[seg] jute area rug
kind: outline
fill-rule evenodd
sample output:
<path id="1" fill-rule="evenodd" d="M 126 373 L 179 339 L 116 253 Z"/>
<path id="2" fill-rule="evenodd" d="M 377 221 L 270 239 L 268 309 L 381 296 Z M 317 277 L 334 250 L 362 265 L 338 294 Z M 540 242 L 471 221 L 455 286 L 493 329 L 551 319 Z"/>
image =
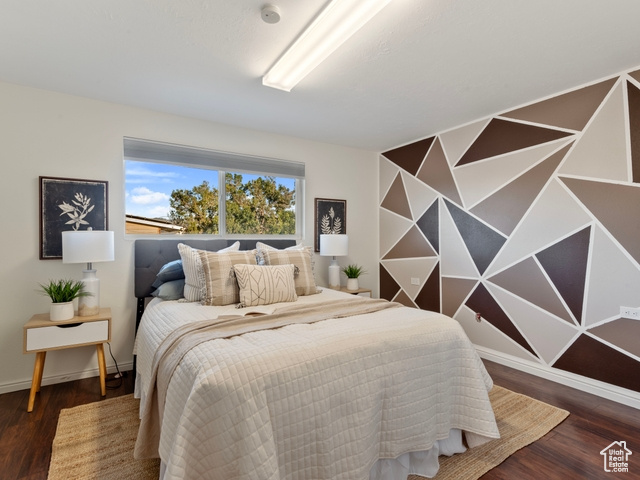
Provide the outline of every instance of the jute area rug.
<path id="1" fill-rule="evenodd" d="M 135 460 L 132 454 L 139 422 L 137 414 L 138 402 L 132 395 L 128 395 L 67 409 L 61 411 L 53 444 L 48 480 L 99 479 L 111 480 L 138 479 L 157 479 L 159 472 L 159 460 Z M 435 479 L 440 480 L 477 479 L 492 468 L 498 465 L 515 452 L 542 437 L 567 417 L 568 412 L 500 387 L 496 386 L 489 393 L 502 438 L 451 457 L 440 457 L 440 469 Z M 411 475 L 408 480 L 423 480 L 421 476 Z"/>

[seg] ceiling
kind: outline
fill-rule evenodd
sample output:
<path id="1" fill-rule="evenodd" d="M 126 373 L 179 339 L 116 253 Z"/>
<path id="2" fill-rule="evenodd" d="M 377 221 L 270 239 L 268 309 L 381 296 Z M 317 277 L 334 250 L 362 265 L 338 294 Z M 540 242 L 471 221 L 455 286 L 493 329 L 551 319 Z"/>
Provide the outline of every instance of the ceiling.
<path id="1" fill-rule="evenodd" d="M 2 0 L 0 11 L 0 80 L 19 84 L 259 130 L 376 151 L 382 151 L 640 65 L 640 1 L 631 0 L 394 0 L 289 93 L 262 86 L 260 78 L 328 0 L 270 0 L 281 9 L 281 21 L 275 25 L 262 22 L 260 13 L 264 0 Z"/>

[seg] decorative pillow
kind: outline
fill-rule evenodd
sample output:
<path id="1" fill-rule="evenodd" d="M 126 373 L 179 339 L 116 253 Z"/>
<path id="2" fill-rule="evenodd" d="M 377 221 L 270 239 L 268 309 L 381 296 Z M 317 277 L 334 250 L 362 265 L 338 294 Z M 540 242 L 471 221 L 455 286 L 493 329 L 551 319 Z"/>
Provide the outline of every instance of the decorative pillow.
<path id="1" fill-rule="evenodd" d="M 239 291 L 240 305 L 243 307 L 265 305 L 282 302 L 292 302 L 297 300 L 294 278 L 295 267 L 293 264 L 272 266 L 238 264 L 233 267 L 238 285 Z"/>
<path id="2" fill-rule="evenodd" d="M 185 278 L 184 297 L 187 301 L 194 302 L 202 300 L 205 290 L 205 280 L 201 262 L 200 253 L 204 251 L 193 248 L 185 244 L 179 243 L 178 248 L 181 258 Z M 223 252 L 238 251 L 240 247 L 240 243 L 238 241 L 228 247 L 218 251 Z"/>
<path id="3" fill-rule="evenodd" d="M 183 294 L 185 283 L 185 279 L 178 279 L 162 283 L 158 288 L 151 293 L 152 296 L 160 298 L 164 300 L 177 300 L 183 298 Z"/>
<path id="4" fill-rule="evenodd" d="M 202 298 L 203 305 L 210 305 L 221 306 L 235 303 L 239 303 L 239 288 L 233 270 L 234 265 L 239 264 L 251 264 L 256 265 L 256 251 L 235 251 L 223 253 L 211 252 L 201 250 L 200 253 L 202 267 L 204 274 L 205 295 Z"/>
<path id="5" fill-rule="evenodd" d="M 311 295 L 319 292 L 315 281 L 311 263 L 311 249 L 307 247 L 303 249 L 285 250 L 263 250 L 263 254 L 266 265 L 282 265 L 293 264 L 298 268 L 299 272 L 295 279 L 296 293 L 298 296 Z"/>
<path id="6" fill-rule="evenodd" d="M 262 242 L 257 241 L 259 242 L 256 242 L 256 249 L 260 251 L 261 250 L 282 250 Z M 301 250 L 307 248 L 302 244 L 297 244 L 292 246 L 281 249 L 283 250 Z"/>
<path id="7" fill-rule="evenodd" d="M 158 288 L 162 283 L 180 279 L 184 279 L 185 277 L 182 265 L 182 260 L 174 260 L 164 265 L 157 274 L 156 279 L 152 285 L 154 288 Z"/>
<path id="8" fill-rule="evenodd" d="M 261 242 L 256 242 L 256 249 L 258 250 L 257 261 L 259 265 L 265 264 L 263 252 L 267 250 L 272 251 L 308 250 L 311 260 L 311 267 L 313 272 L 315 272 L 315 261 L 313 252 L 311 247 L 304 246 L 303 244 L 299 244 L 281 249 L 277 248 Z"/>

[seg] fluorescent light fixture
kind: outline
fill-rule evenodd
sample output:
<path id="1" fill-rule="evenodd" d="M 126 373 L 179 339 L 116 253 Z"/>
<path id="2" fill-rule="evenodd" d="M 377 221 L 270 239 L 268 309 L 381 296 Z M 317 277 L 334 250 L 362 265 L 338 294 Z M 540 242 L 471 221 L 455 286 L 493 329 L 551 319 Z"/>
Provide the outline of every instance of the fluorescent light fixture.
<path id="1" fill-rule="evenodd" d="M 317 66 L 388 4 L 392 0 L 332 0 L 301 35 L 294 42 L 263 77 L 263 85 L 282 90 L 289 91 Z"/>

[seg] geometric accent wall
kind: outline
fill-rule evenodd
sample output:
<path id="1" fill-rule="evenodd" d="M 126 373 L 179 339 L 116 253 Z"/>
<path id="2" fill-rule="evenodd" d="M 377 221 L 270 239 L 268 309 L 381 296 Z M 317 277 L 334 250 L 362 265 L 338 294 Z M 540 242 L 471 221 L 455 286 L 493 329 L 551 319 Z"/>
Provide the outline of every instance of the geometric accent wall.
<path id="1" fill-rule="evenodd" d="M 416 308 L 439 311 L 458 320 L 474 344 L 640 393 L 640 321 L 619 317 L 620 306 L 640 307 L 640 69 L 582 87 L 382 153 L 380 160 L 380 238 L 380 296 Z"/>

